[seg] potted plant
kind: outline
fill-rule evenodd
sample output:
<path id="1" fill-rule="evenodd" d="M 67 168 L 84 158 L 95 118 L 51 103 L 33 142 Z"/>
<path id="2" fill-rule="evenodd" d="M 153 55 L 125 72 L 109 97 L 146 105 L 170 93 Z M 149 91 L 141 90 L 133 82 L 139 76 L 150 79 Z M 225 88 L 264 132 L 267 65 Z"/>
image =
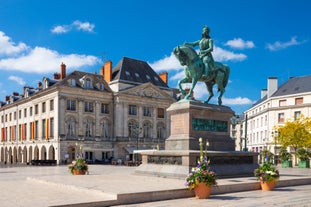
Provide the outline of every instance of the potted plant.
<path id="1" fill-rule="evenodd" d="M 86 160 L 85 161 L 82 157 L 78 157 L 77 159 L 72 162 L 73 163 L 69 165 L 69 172 L 70 170 L 71 174 L 76 175 L 86 175 L 84 174 L 88 173 L 88 166 Z"/>
<path id="2" fill-rule="evenodd" d="M 310 161 L 309 163 L 310 153 L 306 150 L 307 149 L 301 148 L 297 150 L 296 155 L 299 159 L 298 166 L 300 168 L 310 168 Z"/>
<path id="3" fill-rule="evenodd" d="M 259 168 L 255 169 L 254 174 L 260 182 L 262 190 L 273 190 L 275 186 L 276 181 L 280 178 L 279 171 L 278 171 L 275 166 L 273 166 L 271 162 L 264 162 Z"/>
<path id="4" fill-rule="evenodd" d="M 200 149 L 200 158 L 199 158 L 197 166 L 193 168 L 192 169 L 188 176 L 187 175 L 185 186 L 187 186 L 190 190 L 194 190 L 196 197 L 200 199 L 209 197 L 211 191 L 211 187 L 217 185 L 215 172 L 209 170 L 209 160 L 206 155 L 206 151 L 204 154 L 203 151 L 202 142 L 202 138 L 199 139 Z M 208 141 L 206 144 L 206 149 L 208 146 Z"/>
<path id="5" fill-rule="evenodd" d="M 292 166 L 292 155 L 288 152 L 287 151 L 287 150 L 283 148 L 283 149 L 280 150 L 280 154 L 281 164 L 283 168 L 293 167 Z"/>

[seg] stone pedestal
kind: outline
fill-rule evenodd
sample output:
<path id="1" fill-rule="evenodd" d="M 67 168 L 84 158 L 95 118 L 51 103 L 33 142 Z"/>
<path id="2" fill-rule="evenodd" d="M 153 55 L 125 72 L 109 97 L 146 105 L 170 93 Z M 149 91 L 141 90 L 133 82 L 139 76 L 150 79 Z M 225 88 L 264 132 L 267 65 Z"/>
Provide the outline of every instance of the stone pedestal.
<path id="1" fill-rule="evenodd" d="M 235 151 L 235 145 L 234 141 L 230 136 L 230 119 L 235 113 L 228 107 L 208 104 L 204 104 L 192 101 L 183 101 L 172 104 L 167 110 L 171 118 L 171 132 L 169 137 L 165 143 L 165 150 L 199 150 L 198 140 L 201 136 L 204 142 L 209 141 L 209 150 L 222 151 Z"/>
<path id="2" fill-rule="evenodd" d="M 258 153 L 246 152 L 240 152 L 234 151 L 235 145 L 234 141 L 230 136 L 230 119 L 235 113 L 228 107 L 208 104 L 204 104 L 192 101 L 181 101 L 171 105 L 167 111 L 171 114 L 171 133 L 165 143 L 165 150 L 157 150 L 141 151 L 142 163 L 135 171 L 136 174 L 145 174 L 166 177 L 172 177 L 185 179 L 193 167 L 197 166 L 197 161 L 200 155 L 199 146 L 199 139 L 201 136 L 204 144 L 207 140 L 209 144 L 206 155 L 210 158 L 210 170 L 215 171 L 218 177 L 232 177 L 253 176 L 254 169 L 258 167 Z"/>

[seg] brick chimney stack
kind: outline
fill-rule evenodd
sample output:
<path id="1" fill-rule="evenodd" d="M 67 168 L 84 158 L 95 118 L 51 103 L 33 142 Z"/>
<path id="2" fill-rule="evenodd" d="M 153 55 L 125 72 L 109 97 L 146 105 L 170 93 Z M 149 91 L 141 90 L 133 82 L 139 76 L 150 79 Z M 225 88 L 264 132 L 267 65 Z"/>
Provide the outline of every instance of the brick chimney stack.
<path id="1" fill-rule="evenodd" d="M 61 80 L 65 78 L 66 76 L 66 65 L 63 63 L 62 62 L 60 69 L 60 78 Z"/>
<path id="2" fill-rule="evenodd" d="M 164 73 L 159 74 L 159 76 L 166 85 L 168 82 L 168 73 L 166 72 L 162 72 Z"/>
<path id="3" fill-rule="evenodd" d="M 111 81 L 112 75 L 112 61 L 108 61 L 106 62 L 105 62 L 104 66 L 101 67 L 100 71 L 100 75 L 102 75 L 103 76 L 105 81 L 108 83 Z"/>

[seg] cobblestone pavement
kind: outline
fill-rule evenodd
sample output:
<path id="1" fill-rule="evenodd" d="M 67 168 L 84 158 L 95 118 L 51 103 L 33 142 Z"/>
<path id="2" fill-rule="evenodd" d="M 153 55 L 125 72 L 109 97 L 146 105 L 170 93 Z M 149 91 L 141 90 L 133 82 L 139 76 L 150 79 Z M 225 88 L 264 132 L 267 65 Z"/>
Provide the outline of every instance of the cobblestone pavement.
<path id="1" fill-rule="evenodd" d="M 181 189 L 185 189 L 183 180 L 133 175 L 135 167 L 103 165 L 89 165 L 90 174 L 87 176 L 72 176 L 69 172 L 67 166 L 19 166 L 8 164 L 10 165 L 0 165 L 0 207 L 25 207 L 32 206 L 41 207 L 67 205 L 86 206 L 86 203 L 103 202 L 116 199 L 116 195 L 124 193 L 132 194 L 153 191 L 160 191 Z M 264 192 L 255 190 L 244 192 L 220 194 L 211 195 L 210 199 L 204 200 L 199 200 L 192 198 L 187 198 L 147 203 L 127 205 L 122 205 L 131 207 L 146 206 L 170 207 L 173 206 L 236 206 L 240 207 L 253 206 L 311 206 L 311 185 L 303 185 L 299 186 L 279 187 L 270 192 Z M 280 169 L 281 178 L 311 178 L 311 169 L 302 169 L 295 168 L 291 169 Z M 232 184 L 243 183 L 247 185 L 252 182 L 256 182 L 254 177 L 246 178 L 219 179 L 219 184 Z"/>
<path id="2" fill-rule="evenodd" d="M 206 207 L 210 206 L 217 207 L 279 207 L 311 207 L 311 185 L 303 185 L 301 186 L 296 186 L 277 188 L 273 191 L 263 191 L 259 190 L 235 193 L 231 193 L 218 195 L 211 195 L 209 199 L 203 199 L 189 198 L 170 200 L 138 204 L 126 205 L 120 205 L 117 207 L 184 207 Z"/>

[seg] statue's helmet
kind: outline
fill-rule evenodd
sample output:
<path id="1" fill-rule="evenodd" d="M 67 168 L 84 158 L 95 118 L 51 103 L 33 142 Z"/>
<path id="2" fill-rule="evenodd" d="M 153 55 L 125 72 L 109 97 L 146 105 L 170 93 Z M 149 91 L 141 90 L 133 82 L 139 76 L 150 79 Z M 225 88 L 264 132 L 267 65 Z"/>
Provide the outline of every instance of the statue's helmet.
<path id="1" fill-rule="evenodd" d="M 205 25 L 203 28 L 202 33 L 203 33 L 207 32 L 209 35 L 210 32 L 210 28 L 209 27 Z"/>

